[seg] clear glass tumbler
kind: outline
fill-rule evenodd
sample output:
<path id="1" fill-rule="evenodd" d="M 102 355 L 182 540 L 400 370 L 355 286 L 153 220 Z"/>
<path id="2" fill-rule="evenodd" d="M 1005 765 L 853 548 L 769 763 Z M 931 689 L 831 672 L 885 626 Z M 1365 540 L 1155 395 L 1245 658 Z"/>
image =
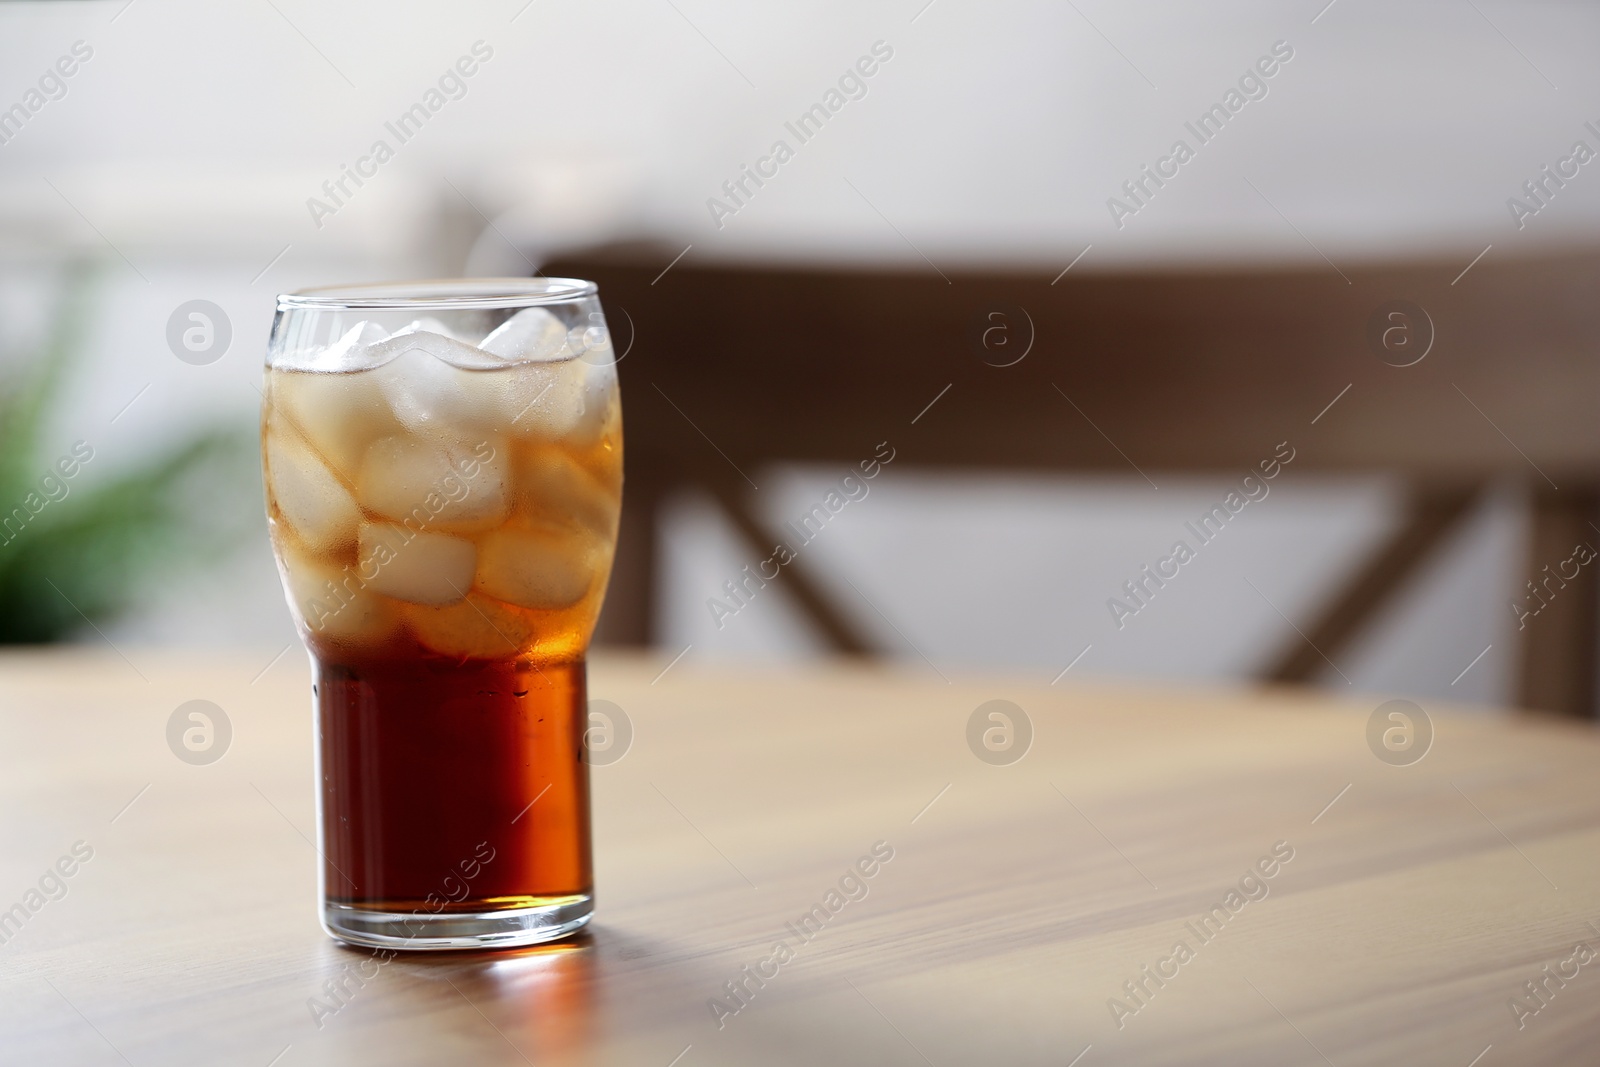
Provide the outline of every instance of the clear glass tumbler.
<path id="1" fill-rule="evenodd" d="M 312 290 L 280 297 L 268 351 L 262 425 L 269 530 L 288 600 L 313 661 L 322 924 L 337 939 L 371 947 L 436 949 L 523 945 L 567 936 L 589 921 L 593 904 L 586 728 L 585 655 L 609 578 L 623 486 L 621 415 L 614 355 L 594 284 L 569 279 L 472 279 Z"/>

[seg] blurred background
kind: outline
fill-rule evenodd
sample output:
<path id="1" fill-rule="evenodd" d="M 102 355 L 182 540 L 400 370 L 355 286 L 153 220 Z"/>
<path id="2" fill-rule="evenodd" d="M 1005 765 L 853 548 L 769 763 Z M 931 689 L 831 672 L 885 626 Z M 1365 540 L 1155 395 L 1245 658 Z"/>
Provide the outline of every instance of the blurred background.
<path id="1" fill-rule="evenodd" d="M 1356 691 L 1593 715 L 1599 606 L 1592 581 L 1600 434 L 1595 425 L 1600 153 L 1600 6 L 1572 3 L 1150 3 L 924 0 L 756 5 L 697 0 L 375 3 L 115 1 L 0 4 L 0 510 L 0 638 L 261 648 L 263 666 L 296 641 L 265 537 L 254 445 L 262 355 L 277 293 L 312 285 L 434 276 L 573 273 L 597 279 L 618 339 L 628 438 L 628 516 L 601 639 L 706 661 L 800 660 L 842 652 L 886 657 L 941 674 L 987 669 L 1208 681 L 1292 680 Z M 769 587 L 736 599 L 725 588 L 863 461 L 892 456 Z M 1196 551 L 1160 584 L 1146 576 L 1182 539 Z M 1188 527 L 1220 505 L 1229 520 L 1211 542 Z"/>

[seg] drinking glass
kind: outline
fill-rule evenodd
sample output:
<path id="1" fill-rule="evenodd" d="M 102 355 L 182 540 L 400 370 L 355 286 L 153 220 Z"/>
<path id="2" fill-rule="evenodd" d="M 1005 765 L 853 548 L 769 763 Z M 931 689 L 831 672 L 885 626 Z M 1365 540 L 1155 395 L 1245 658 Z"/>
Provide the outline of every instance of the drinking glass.
<path id="1" fill-rule="evenodd" d="M 609 578 L 622 493 L 622 433 L 615 360 L 595 285 L 586 281 L 540 278 L 459 280 L 310 290 L 279 297 L 268 350 L 262 421 L 264 471 L 270 536 L 289 604 L 313 665 L 322 925 L 335 939 L 375 948 L 439 949 L 523 945 L 567 936 L 589 921 L 593 905 L 584 658 Z"/>

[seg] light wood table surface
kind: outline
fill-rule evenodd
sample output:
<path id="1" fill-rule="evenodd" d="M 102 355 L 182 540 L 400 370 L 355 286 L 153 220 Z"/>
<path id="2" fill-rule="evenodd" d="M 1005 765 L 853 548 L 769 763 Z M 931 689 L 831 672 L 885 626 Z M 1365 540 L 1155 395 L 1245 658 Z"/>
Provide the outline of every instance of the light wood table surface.
<path id="1" fill-rule="evenodd" d="M 0 1063 L 29 1065 L 598 1064 L 693 1067 L 710 1064 L 1398 1064 L 1455 1067 L 1595 1062 L 1600 1028 L 1600 958 L 1549 990 L 1544 1008 L 1517 1021 L 1509 1002 L 1583 943 L 1600 947 L 1600 737 L 1580 725 L 1430 709 L 1436 740 L 1420 763 L 1391 767 L 1369 750 L 1366 723 L 1378 700 L 1112 685 L 1077 678 L 941 678 L 932 673 L 832 667 L 799 671 L 731 670 L 662 660 L 601 659 L 591 665 L 591 696 L 625 708 L 636 734 L 625 758 L 594 770 L 599 910 L 590 932 L 572 943 L 516 953 L 403 957 L 384 964 L 328 940 L 316 926 L 308 670 L 298 647 L 286 655 L 152 652 L 53 651 L 0 654 L 0 907 L 39 905 L 0 947 Z M 1036 733 L 1027 755 L 1006 767 L 980 762 L 965 739 L 973 709 L 997 697 L 1024 708 Z M 171 711 L 192 698 L 222 706 L 234 731 L 226 756 L 207 767 L 181 763 L 164 739 Z M 783 939 L 794 951 L 721 1027 L 708 1004 Z M 854 901 L 827 895 L 877 841 L 893 851 Z M 1275 847 L 1294 856 L 1258 884 L 1229 911 L 1224 894 Z M 785 925 L 832 902 L 838 909 L 808 942 Z M 1137 1002 L 1122 988 L 1147 965 L 1172 975 Z M 319 1025 L 310 1003 L 343 974 L 347 995 Z M 47 873 L 80 842 L 93 854 L 57 886 Z M 1214 903 L 1227 917 L 1205 941 L 1192 929 Z M 1116 1021 L 1109 1000 L 1140 1008 Z"/>

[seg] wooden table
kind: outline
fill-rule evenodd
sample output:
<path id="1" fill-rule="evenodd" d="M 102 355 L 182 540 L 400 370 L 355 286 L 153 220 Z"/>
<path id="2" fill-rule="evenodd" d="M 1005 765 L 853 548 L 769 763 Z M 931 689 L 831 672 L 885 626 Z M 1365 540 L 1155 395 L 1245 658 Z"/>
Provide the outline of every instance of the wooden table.
<path id="1" fill-rule="evenodd" d="M 1427 757 L 1409 767 L 1381 763 L 1365 738 L 1376 699 L 1340 702 L 1302 694 L 1143 689 L 1046 678 L 963 678 L 848 667 L 784 672 L 699 668 L 691 655 L 657 679 L 665 661 L 610 659 L 592 665 L 592 696 L 620 704 L 636 729 L 626 757 L 594 771 L 600 912 L 591 932 L 573 943 L 516 953 L 375 960 L 326 940 L 314 922 L 313 806 L 306 668 L 298 648 L 264 671 L 271 656 L 123 651 L 14 652 L 0 657 L 0 910 L 20 902 L 81 841 L 64 898 L 45 899 L 0 949 L 0 1062 L 23 1064 L 604 1064 L 694 1067 L 709 1064 L 1434 1064 L 1450 1066 L 1592 1062 L 1600 1024 L 1600 959 L 1582 968 L 1519 1028 L 1509 1002 L 1583 943 L 1600 946 L 1600 740 L 1580 724 L 1431 712 L 1437 736 Z M 226 757 L 206 767 L 180 762 L 164 740 L 168 716 L 191 698 L 215 701 L 234 728 Z M 1010 766 L 980 762 L 965 740 L 972 711 L 997 697 L 1022 706 L 1036 731 L 1030 751 Z M 709 1004 L 747 964 L 770 976 L 720 1028 Z M 894 851 L 851 900 L 826 896 L 877 841 Z M 1246 886 L 1232 911 L 1224 894 L 1275 848 L 1294 857 Z M 820 904 L 829 920 L 806 942 L 787 927 Z M 1204 940 L 1193 929 L 1213 903 L 1224 907 Z M 310 1001 L 338 1006 L 317 1027 Z M 345 996 L 328 999 L 324 983 L 343 977 Z M 765 964 L 782 938 L 793 958 Z"/>

